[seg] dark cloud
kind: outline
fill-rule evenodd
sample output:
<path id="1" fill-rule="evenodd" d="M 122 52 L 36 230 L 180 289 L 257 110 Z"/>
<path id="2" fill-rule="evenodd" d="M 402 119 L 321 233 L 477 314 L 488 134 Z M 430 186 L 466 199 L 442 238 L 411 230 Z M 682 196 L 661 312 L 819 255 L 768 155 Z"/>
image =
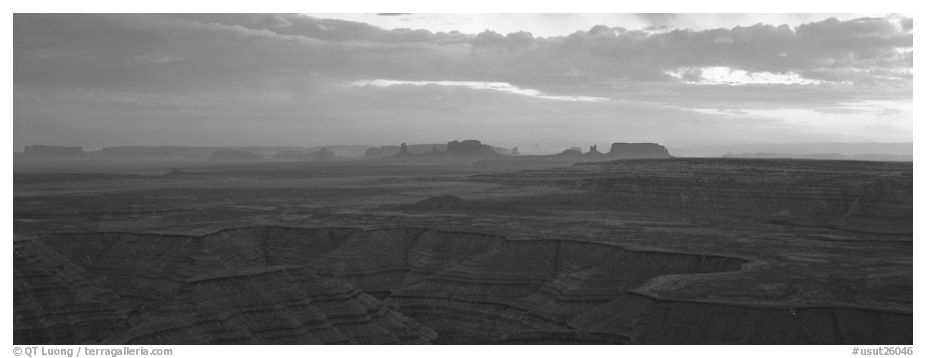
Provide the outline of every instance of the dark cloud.
<path id="1" fill-rule="evenodd" d="M 814 73 L 819 78 L 837 79 L 849 69 L 856 71 L 849 79 L 868 85 L 885 79 L 872 75 L 865 79 L 865 71 L 912 67 L 912 53 L 900 53 L 897 48 L 912 47 L 912 34 L 892 24 L 887 18 L 864 18 L 848 21 L 828 20 L 796 27 L 763 25 L 699 31 L 677 30 L 666 32 L 629 31 L 600 25 L 565 37 L 537 38 L 526 32 L 504 34 L 488 31 L 474 35 L 406 29 L 385 30 L 361 23 L 338 20 L 324 20 L 295 15 L 208 14 L 182 15 L 16 15 L 15 72 L 22 81 L 62 81 L 97 85 L 99 72 L 115 73 L 127 83 L 142 83 L 139 77 L 176 74 L 186 79 L 190 72 L 213 73 L 217 81 L 221 71 L 253 73 L 265 70 L 290 69 L 386 77 L 404 75 L 442 79 L 447 76 L 484 79 L 506 73 L 584 74 L 600 79 L 670 80 L 662 73 L 684 67 L 725 66 L 751 71 Z M 165 59 L 160 68 L 135 66 L 145 57 Z M 505 50 L 472 56 L 471 51 Z M 184 63 L 171 63 L 168 58 L 190 59 Z M 527 79 L 523 75 L 494 80 Z"/>
<path id="2" fill-rule="evenodd" d="M 752 26 L 698 30 L 671 30 L 663 26 L 677 19 L 671 14 L 639 15 L 654 26 L 640 30 L 600 25 L 565 36 L 542 38 L 527 32 L 501 34 L 489 30 L 476 34 L 408 29 L 387 30 L 362 23 L 285 14 L 15 14 L 14 19 L 14 92 L 19 128 L 30 126 L 24 119 L 44 115 L 65 116 L 69 108 L 87 118 L 104 111 L 110 118 L 139 116 L 131 110 L 145 107 L 145 121 L 180 114 L 189 118 L 260 117 L 306 123 L 325 119 L 361 117 L 359 102 L 398 106 L 405 100 L 431 109 L 413 96 L 431 93 L 427 98 L 462 109 L 471 103 L 453 101 L 453 97 L 484 101 L 493 94 L 468 95 L 466 89 L 417 88 L 410 92 L 393 89 L 345 89 L 352 81 L 373 79 L 505 82 L 557 96 L 593 96 L 648 103 L 627 113 L 652 113 L 674 106 L 778 107 L 782 106 L 829 107 L 845 102 L 869 98 L 906 100 L 912 97 L 912 19 L 862 18 L 846 21 L 832 19 L 793 27 L 758 24 Z M 754 72 L 791 73 L 826 83 L 819 86 L 748 86 L 735 88 L 687 84 L 702 79 L 701 67 L 722 66 Z M 628 104 L 615 101 L 592 108 Z M 491 107 L 508 114 L 505 104 Z M 507 106 L 516 99 L 504 96 Z"/>
<path id="3" fill-rule="evenodd" d="M 909 18 L 905 18 L 901 20 L 902 28 L 905 32 L 912 32 L 913 28 L 913 19 Z"/>
<path id="4" fill-rule="evenodd" d="M 527 32 L 518 32 L 505 35 L 500 34 L 493 31 L 488 30 L 478 34 L 469 41 L 472 47 L 477 50 L 486 49 L 522 50 L 534 45 L 535 39 L 531 33 Z"/>

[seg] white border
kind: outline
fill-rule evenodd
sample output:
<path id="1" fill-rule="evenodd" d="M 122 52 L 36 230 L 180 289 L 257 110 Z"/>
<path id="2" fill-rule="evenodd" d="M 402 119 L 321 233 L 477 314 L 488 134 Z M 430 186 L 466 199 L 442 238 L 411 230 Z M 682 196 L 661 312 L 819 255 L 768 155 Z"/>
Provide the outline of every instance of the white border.
<path id="1" fill-rule="evenodd" d="M 792 12 L 837 12 L 868 13 L 901 12 L 916 19 L 914 1 L 891 0 L 840 2 L 831 1 L 779 0 L 759 3 L 747 1 L 648 1 L 628 2 L 577 0 L 544 3 L 522 2 L 502 2 L 495 0 L 467 0 L 453 4 L 424 0 L 396 0 L 385 2 L 361 1 L 296 1 L 264 0 L 257 2 L 234 2 L 169 0 L 153 2 L 111 1 L 50 1 L 36 2 L 18 1 L 11 6 L 11 14 L 6 17 L 4 26 L 7 54 L 4 59 L 7 70 L 4 75 L 7 85 L 5 107 L 10 119 L 3 136 L 11 148 L 13 143 L 12 116 L 12 67 L 13 13 L 40 12 L 311 12 L 319 13 L 366 12 L 613 12 L 623 13 L 644 12 L 764 12 L 769 13 Z M 821 356 L 850 357 L 853 346 L 531 346 L 439 346 L 435 347 L 329 346 L 163 346 L 175 349 L 174 357 L 225 356 L 243 357 L 308 355 L 373 357 L 390 356 L 435 357 L 516 356 L 567 357 L 581 354 L 582 358 L 633 356 L 787 357 Z M 12 290 L 4 298 L 3 318 L 6 322 L 5 349 L 12 349 Z M 922 265 L 914 265 L 914 298 L 923 296 L 919 278 L 923 277 Z M 923 158 L 923 146 L 919 144 L 921 126 L 914 124 L 914 158 Z M 12 219 L 12 205 L 13 192 L 12 177 L 8 177 L 6 193 L 10 201 L 3 209 L 7 217 Z M 3 278 L 6 287 L 12 287 L 12 259 L 8 260 Z M 919 314 L 914 314 L 914 342 L 919 343 L 921 320 Z M 919 106 L 915 94 L 921 86 L 919 77 L 914 78 L 914 114 Z M 921 225 L 922 213 L 914 211 L 914 233 Z M 914 238 L 914 260 L 922 257 L 922 245 L 917 245 Z M 12 158 L 9 154 L 3 158 L 4 164 L 12 174 Z M 914 179 L 924 177 L 919 165 L 914 165 Z M 4 223 L 7 234 L 13 232 L 11 219 Z M 921 57 L 915 57 L 915 72 L 921 67 Z M 922 194 L 914 193 L 915 203 L 922 202 Z M 915 36 L 915 47 L 919 47 L 920 37 Z M 920 304 L 914 304 L 916 313 Z"/>

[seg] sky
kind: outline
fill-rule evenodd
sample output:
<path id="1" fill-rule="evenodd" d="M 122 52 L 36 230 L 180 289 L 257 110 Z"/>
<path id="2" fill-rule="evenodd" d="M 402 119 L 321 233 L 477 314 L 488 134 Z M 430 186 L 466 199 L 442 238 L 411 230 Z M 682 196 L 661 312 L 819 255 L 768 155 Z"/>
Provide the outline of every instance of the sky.
<path id="1" fill-rule="evenodd" d="M 529 148 L 653 141 L 672 147 L 716 144 L 839 142 L 912 142 L 913 132 L 913 19 L 895 14 L 136 14 L 14 14 L 14 148 L 32 144 L 75 145 L 90 149 L 121 145 L 179 145 L 306 146 L 344 144 L 438 143 L 458 139 L 477 139 L 490 144 Z"/>

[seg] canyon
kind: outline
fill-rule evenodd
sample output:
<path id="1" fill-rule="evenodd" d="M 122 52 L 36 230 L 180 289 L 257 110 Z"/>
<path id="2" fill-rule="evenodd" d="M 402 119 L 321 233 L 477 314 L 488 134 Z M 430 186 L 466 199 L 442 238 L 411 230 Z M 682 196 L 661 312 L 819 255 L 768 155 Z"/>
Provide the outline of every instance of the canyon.
<path id="1" fill-rule="evenodd" d="M 14 181 L 14 343 L 27 344 L 912 344 L 912 164 L 838 161 L 667 158 L 606 161 L 526 168 L 495 165 L 441 166 L 322 163 L 221 164 L 86 173 L 17 172 Z"/>

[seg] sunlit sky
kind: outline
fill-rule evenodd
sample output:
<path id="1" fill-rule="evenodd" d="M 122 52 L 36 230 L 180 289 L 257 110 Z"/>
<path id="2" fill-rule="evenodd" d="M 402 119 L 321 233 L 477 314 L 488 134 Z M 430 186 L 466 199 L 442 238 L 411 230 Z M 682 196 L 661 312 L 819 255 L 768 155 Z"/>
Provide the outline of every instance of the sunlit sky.
<path id="1" fill-rule="evenodd" d="M 911 18 L 894 14 L 426 14 L 166 14 L 18 14 L 14 16 L 14 147 L 36 144 L 77 145 L 93 148 L 120 145 L 292 145 L 430 143 L 471 138 L 498 145 L 606 145 L 617 141 L 657 142 L 672 146 L 711 144 L 819 142 L 912 142 L 913 31 Z"/>
<path id="2" fill-rule="evenodd" d="M 585 31 L 596 25 L 618 26 L 629 29 L 643 30 L 648 28 L 683 29 L 701 30 L 719 28 L 730 28 L 736 26 L 749 26 L 759 23 L 796 26 L 806 23 L 835 18 L 841 20 L 849 20 L 860 17 L 883 17 L 891 14 L 849 14 L 827 13 L 787 14 L 668 14 L 664 13 L 646 14 L 619 14 L 597 13 L 575 14 L 436 14 L 376 14 L 352 13 L 350 14 L 305 14 L 313 17 L 361 22 L 389 30 L 405 28 L 429 30 L 435 32 L 445 32 L 458 31 L 464 33 L 476 34 L 488 30 L 505 34 L 513 32 L 526 31 L 537 37 L 566 36 L 579 31 Z"/>

